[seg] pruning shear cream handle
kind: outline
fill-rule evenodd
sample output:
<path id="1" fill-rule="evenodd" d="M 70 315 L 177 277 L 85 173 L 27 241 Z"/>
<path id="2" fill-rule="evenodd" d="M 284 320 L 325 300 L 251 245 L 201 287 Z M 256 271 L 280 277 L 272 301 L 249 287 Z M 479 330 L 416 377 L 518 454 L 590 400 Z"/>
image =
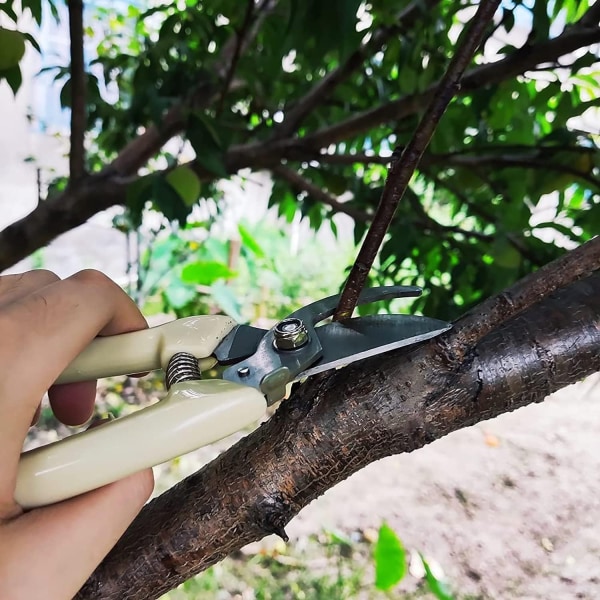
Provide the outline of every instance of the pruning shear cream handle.
<path id="1" fill-rule="evenodd" d="M 60 501 L 100 487 L 143 469 L 156 465 L 220 439 L 256 421 L 264 415 L 266 404 L 264 396 L 254 388 L 220 380 L 175 382 L 165 399 L 149 407 L 104 425 L 22 454 L 19 466 L 15 498 L 23 508 L 32 508 Z M 199 357 L 209 357 L 223 338 L 236 324 L 230 318 L 218 316 L 185 318 L 147 330 L 95 339 L 59 377 L 59 383 L 88 380 L 111 375 L 139 372 L 166 367 L 172 355 L 184 351 Z"/>

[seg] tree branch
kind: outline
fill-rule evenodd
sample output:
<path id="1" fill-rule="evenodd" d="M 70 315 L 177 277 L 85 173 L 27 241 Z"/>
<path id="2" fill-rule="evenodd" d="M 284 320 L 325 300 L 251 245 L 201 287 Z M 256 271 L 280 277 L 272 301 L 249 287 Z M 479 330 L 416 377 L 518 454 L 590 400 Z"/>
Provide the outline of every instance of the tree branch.
<path id="1" fill-rule="evenodd" d="M 224 82 L 231 70 L 238 44 L 237 36 L 233 36 L 225 45 L 212 66 L 211 70 L 214 75 L 214 81 L 200 81 L 194 90 L 168 110 L 160 124 L 152 125 L 142 134 L 130 142 L 108 166 L 102 171 L 110 174 L 115 173 L 121 176 L 133 175 L 152 158 L 162 147 L 169 140 L 184 128 L 189 110 L 199 110 L 207 107 L 213 103 L 217 97 L 218 82 Z M 259 26 L 276 4 L 276 0 L 262 0 L 254 12 L 254 26 L 249 28 L 249 33 L 240 41 L 238 52 L 243 52 L 253 40 L 259 30 Z"/>
<path id="2" fill-rule="evenodd" d="M 496 155 L 497 154 L 485 155 L 479 154 L 474 156 L 456 155 L 437 155 L 433 161 L 432 157 L 428 157 L 428 164 L 433 164 L 444 161 L 449 165 L 459 166 L 469 168 L 484 166 L 491 166 L 497 169 L 510 168 L 508 167 L 527 168 L 549 171 L 556 171 L 570 175 L 587 183 L 596 188 L 600 189 L 600 180 L 589 173 L 567 164 L 563 164 L 549 161 L 548 158 L 541 158 L 538 156 L 524 156 Z M 593 153 L 595 149 L 589 148 L 588 152 Z M 557 153 L 563 150 L 560 148 L 555 148 Z"/>
<path id="3" fill-rule="evenodd" d="M 225 99 L 230 87 L 241 53 L 243 41 L 248 34 L 252 21 L 253 12 L 255 5 L 255 0 L 247 0 L 247 5 L 244 19 L 240 27 L 236 30 L 234 51 L 227 71 L 217 108 L 217 113 L 221 113 L 223 108 Z"/>
<path id="4" fill-rule="evenodd" d="M 393 35 L 403 34 L 412 28 L 421 14 L 434 8 L 441 0 L 415 0 L 404 9 L 398 16 L 395 24 L 383 26 L 374 31 L 369 40 L 365 42 L 347 58 L 345 62 L 326 75 L 301 98 L 296 101 L 291 109 L 285 111 L 284 121 L 278 126 L 274 137 L 278 139 L 287 137 L 294 133 L 309 114 L 329 97 L 336 87 L 345 81 L 369 58 L 379 51 Z"/>
<path id="5" fill-rule="evenodd" d="M 501 60 L 473 68 L 462 79 L 460 93 L 468 93 L 488 85 L 495 84 L 523 73 L 537 65 L 552 61 L 579 48 L 600 42 L 600 26 L 590 25 L 584 16 L 577 24 L 570 27 L 557 37 L 534 45 L 526 45 L 513 54 Z M 304 147 L 315 149 L 323 148 L 361 134 L 380 124 L 397 121 L 416 113 L 428 104 L 439 83 L 435 83 L 423 93 L 398 99 L 351 117 L 346 120 L 304 136 L 302 140 Z M 277 146 L 280 156 L 284 156 L 284 148 L 297 141 L 293 139 L 279 141 Z"/>
<path id="6" fill-rule="evenodd" d="M 508 319 L 529 308 L 546 295 L 568 284 L 583 278 L 600 269 L 600 235 L 527 276 L 512 287 L 487 300 L 467 313 L 460 321 L 460 325 L 454 329 L 450 336 L 454 350 L 457 354 L 456 360 L 460 361 L 480 340 Z"/>
<path id="7" fill-rule="evenodd" d="M 66 231 L 83 223 L 90 216 L 110 206 L 124 203 L 124 180 L 118 173 L 132 175 L 153 156 L 167 140 L 178 132 L 184 124 L 181 109 L 175 107 L 167 114 L 160 127 L 152 126 L 123 149 L 115 161 L 102 171 L 106 177 L 114 175 L 111 185 L 120 192 L 109 200 L 96 194 L 89 184 L 83 187 L 90 192 L 89 197 L 78 192 L 75 196 L 69 190 L 46 201 L 53 207 L 36 208 L 33 212 L 0 233 L 0 272 Z M 559 36 L 543 43 L 521 49 L 511 57 L 470 70 L 463 78 L 461 90 L 472 89 L 501 81 L 507 77 L 524 72 L 536 64 L 549 61 L 563 54 L 600 41 L 600 30 L 590 12 L 597 9 L 596 3 L 577 24 L 570 27 Z M 225 159 L 229 173 L 245 168 L 269 168 L 280 163 L 282 158 L 293 160 L 315 159 L 343 164 L 345 160 L 355 161 L 339 155 L 320 154 L 321 149 L 337 139 L 339 132 L 345 131 L 349 137 L 355 133 L 353 117 L 342 123 L 319 131 L 300 139 L 292 137 L 286 139 L 231 146 Z M 402 99 L 379 108 L 357 116 L 360 126 L 357 131 L 361 133 L 373 126 L 416 113 L 422 108 L 423 99 L 419 96 Z M 207 104 L 215 97 L 211 86 L 195 90 L 194 98 L 198 105 Z M 73 209 L 72 218 L 45 223 L 41 216 L 56 213 L 66 214 L 71 205 Z M 389 159 L 374 157 L 365 162 L 388 163 Z M 263 2 L 264 9 L 261 18 L 273 7 L 267 2 Z M 73 206 L 73 197 L 78 197 L 84 206 Z M 260 18 L 255 22 L 254 31 L 259 27 Z M 232 47 L 228 47 L 227 55 L 232 57 Z M 376 113 L 381 122 L 372 121 Z M 362 155 L 357 155 L 356 162 L 360 162 Z"/>
<path id="8" fill-rule="evenodd" d="M 351 216 L 354 220 L 362 222 L 368 222 L 372 216 L 369 214 L 357 209 L 346 203 L 341 202 L 309 180 L 303 177 L 296 171 L 281 165 L 272 168 L 272 172 L 288 182 L 296 191 L 305 192 L 317 200 L 329 206 L 336 212 L 341 212 Z"/>
<path id="9" fill-rule="evenodd" d="M 76 182 L 85 175 L 85 134 L 87 121 L 86 100 L 86 77 L 84 59 L 83 0 L 70 0 L 66 3 L 68 7 L 70 42 L 70 79 L 71 103 L 69 170 L 71 183 Z"/>
<path id="10" fill-rule="evenodd" d="M 333 320 L 348 318 L 352 315 L 371 268 L 400 201 L 404 194 L 424 152 L 444 112 L 459 88 L 461 78 L 483 38 L 485 32 L 501 0 L 482 0 L 475 15 L 463 33 L 463 37 L 448 67 L 430 104 L 427 108 L 414 133 L 398 160 L 392 161 L 379 206 L 354 263 L 341 294 L 338 306 L 333 316 Z"/>
<path id="11" fill-rule="evenodd" d="M 600 304 L 600 272 L 550 295 L 543 294 L 538 304 L 486 334 L 462 361 L 448 360 L 448 346 L 453 344 L 451 334 L 408 350 L 388 353 L 311 380 L 283 402 L 271 419 L 205 467 L 148 504 L 77 597 L 88 600 L 152 600 L 246 544 L 274 532 L 283 535 L 283 528 L 302 508 L 332 486 L 372 462 L 388 455 L 412 451 L 458 429 L 541 400 L 551 393 L 600 369 L 600 328 L 596 327 Z"/>
<path id="12" fill-rule="evenodd" d="M 96 213 L 112 206 L 126 203 L 126 184 L 104 175 L 95 174 L 84 177 L 76 186 L 70 186 L 59 196 L 47 199 L 37 205 L 35 209 L 25 217 L 6 227 L 0 235 L 0 271 L 24 258 L 38 248 L 47 244 L 61 234 L 85 222 Z"/>

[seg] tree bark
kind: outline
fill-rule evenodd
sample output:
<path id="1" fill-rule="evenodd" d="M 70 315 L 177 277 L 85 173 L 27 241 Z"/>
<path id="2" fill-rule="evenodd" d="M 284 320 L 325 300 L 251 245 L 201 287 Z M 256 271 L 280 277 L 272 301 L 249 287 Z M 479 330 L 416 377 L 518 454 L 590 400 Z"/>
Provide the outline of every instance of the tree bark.
<path id="1" fill-rule="evenodd" d="M 499 321 L 465 352 L 461 320 L 446 335 L 411 349 L 393 352 L 314 378 L 293 391 L 292 397 L 282 403 L 273 417 L 218 458 L 147 505 L 133 524 L 79 593 L 78 599 L 154 599 L 246 544 L 273 532 L 285 537 L 284 526 L 307 504 L 336 484 L 375 460 L 394 454 L 413 451 L 453 431 L 542 400 L 551 393 L 600 369 L 600 264 L 596 263 L 584 278 L 544 296 L 513 317 Z M 464 319 L 468 332 L 472 332 L 472 312 Z M 506 295 L 500 295 L 497 302 L 506 302 Z"/>

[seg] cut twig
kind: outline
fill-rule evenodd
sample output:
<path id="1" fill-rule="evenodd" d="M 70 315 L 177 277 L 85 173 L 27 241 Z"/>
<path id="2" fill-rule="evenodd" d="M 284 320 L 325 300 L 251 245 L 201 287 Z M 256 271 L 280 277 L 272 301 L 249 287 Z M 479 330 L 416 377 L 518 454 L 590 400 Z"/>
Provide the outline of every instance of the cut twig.
<path id="1" fill-rule="evenodd" d="M 69 159 L 70 179 L 74 181 L 82 177 L 85 173 L 85 152 L 84 141 L 86 126 L 86 77 L 84 61 L 83 6 L 82 0 L 69 0 L 68 6 L 70 41 L 70 74 L 71 108 L 70 147 Z"/>
<path id="2" fill-rule="evenodd" d="M 338 320 L 350 317 L 356 306 L 358 298 L 365 284 L 369 272 L 400 201 L 405 193 L 411 178 L 438 124 L 448 105 L 458 90 L 461 77 L 482 40 L 486 29 L 500 3 L 500 0 L 482 0 L 477 12 L 463 35 L 463 39 L 439 85 L 437 91 L 428 107 L 412 137 L 399 159 L 392 161 L 388 176 L 377 211 L 346 282 L 334 318 Z"/>

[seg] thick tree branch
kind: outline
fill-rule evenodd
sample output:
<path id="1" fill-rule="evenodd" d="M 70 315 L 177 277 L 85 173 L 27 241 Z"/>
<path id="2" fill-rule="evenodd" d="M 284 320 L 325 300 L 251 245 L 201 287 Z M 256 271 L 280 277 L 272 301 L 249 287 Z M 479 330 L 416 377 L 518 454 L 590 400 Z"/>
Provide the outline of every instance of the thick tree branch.
<path id="1" fill-rule="evenodd" d="M 68 7 L 70 42 L 70 79 L 71 101 L 69 165 L 70 179 L 72 183 L 77 182 L 85 173 L 85 135 L 87 120 L 86 97 L 86 77 L 84 59 L 83 0 L 68 0 Z"/>
<path id="2" fill-rule="evenodd" d="M 444 112 L 459 88 L 461 78 L 483 38 L 484 34 L 501 0 L 481 0 L 475 16 L 463 32 L 462 39 L 447 69 L 431 102 L 427 108 L 407 146 L 403 150 L 397 161 L 393 159 L 377 211 L 360 249 L 341 294 L 338 306 L 333 316 L 333 320 L 348 318 L 352 315 L 371 268 L 398 206 Z"/>
<path id="3" fill-rule="evenodd" d="M 373 461 L 392 454 L 412 451 L 455 430 L 541 400 L 551 393 L 600 369 L 600 328 L 597 321 L 600 308 L 600 272 L 541 299 L 527 311 L 505 322 L 482 338 L 462 360 L 448 360 L 448 349 L 453 343 L 452 333 L 410 350 L 383 355 L 309 381 L 283 402 L 271 419 L 211 463 L 149 504 L 81 591 L 78 598 L 113 600 L 149 600 L 157 597 L 246 544 L 274 532 L 282 534 L 283 528 L 304 506 L 335 484 Z"/>
<path id="4" fill-rule="evenodd" d="M 333 196 L 309 180 L 303 177 L 295 170 L 289 168 L 281 165 L 272 168 L 273 173 L 285 180 L 298 192 L 305 192 L 310 196 L 319 201 L 329 206 L 336 212 L 341 212 L 350 216 L 355 220 L 361 222 L 369 222 L 371 215 L 355 208 L 347 203 L 340 202 Z"/>
<path id="5" fill-rule="evenodd" d="M 383 26 L 373 32 L 372 36 L 348 57 L 344 63 L 326 75 L 301 98 L 296 101 L 291 109 L 285 111 L 285 118 L 283 122 L 276 130 L 275 138 L 284 138 L 293 134 L 309 114 L 329 97 L 336 87 L 345 81 L 371 57 L 377 52 L 395 35 L 403 34 L 412 28 L 423 12 L 431 10 L 441 0 L 416 0 L 407 6 L 398 16 L 395 24 Z"/>
<path id="6" fill-rule="evenodd" d="M 84 223 L 95 214 L 112 206 L 126 203 L 126 184 L 104 175 L 92 175 L 83 178 L 76 186 L 70 186 L 59 196 L 40 202 L 35 209 L 25 217 L 6 227 L 0 235 L 0 271 L 23 259 L 35 250 L 49 243 L 59 235 Z"/>
<path id="7" fill-rule="evenodd" d="M 461 319 L 460 326 L 451 334 L 454 351 L 458 353 L 458 360 L 462 360 L 475 344 L 507 319 L 530 307 L 550 292 L 586 276 L 600 269 L 600 235 L 529 275 L 510 288 L 484 302 L 469 312 Z"/>

